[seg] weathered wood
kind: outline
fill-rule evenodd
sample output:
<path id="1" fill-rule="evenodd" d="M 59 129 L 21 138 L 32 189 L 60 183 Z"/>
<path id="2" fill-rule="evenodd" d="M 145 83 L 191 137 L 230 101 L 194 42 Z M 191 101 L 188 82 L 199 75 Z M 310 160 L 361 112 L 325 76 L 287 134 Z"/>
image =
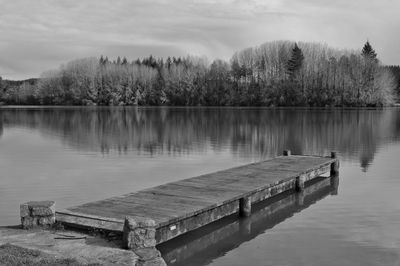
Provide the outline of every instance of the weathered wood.
<path id="1" fill-rule="evenodd" d="M 88 203 L 57 212 L 56 220 L 72 225 L 84 226 L 122 232 L 125 219 L 128 216 L 141 217 L 155 221 L 157 243 L 161 243 L 186 232 L 190 231 L 234 213 L 238 212 L 243 216 L 249 216 L 251 212 L 251 205 L 255 203 L 272 197 L 286 191 L 296 190 L 300 191 L 304 189 L 304 183 L 322 174 L 331 171 L 334 164 L 338 166 L 337 157 L 296 156 L 279 157 L 269 160 L 203 175 L 174 182 L 147 189 L 137 192 Z M 285 154 L 290 155 L 290 150 Z"/>
<path id="2" fill-rule="evenodd" d="M 68 224 L 76 226 L 88 227 L 101 229 L 105 230 L 122 232 L 123 230 L 124 221 L 122 219 L 118 219 L 107 217 L 102 217 L 85 213 L 85 214 L 78 213 L 66 210 L 61 211 L 56 211 L 56 221 L 62 221 Z"/>

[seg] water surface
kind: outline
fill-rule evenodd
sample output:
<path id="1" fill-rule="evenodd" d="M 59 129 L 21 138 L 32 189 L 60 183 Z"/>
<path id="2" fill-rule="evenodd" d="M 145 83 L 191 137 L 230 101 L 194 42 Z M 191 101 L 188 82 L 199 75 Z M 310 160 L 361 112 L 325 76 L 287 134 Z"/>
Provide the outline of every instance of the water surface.
<path id="1" fill-rule="evenodd" d="M 400 265 L 400 233 L 398 225 L 400 218 L 400 159 L 400 108 L 374 109 L 271 109 L 250 108 L 90 108 L 60 107 L 56 108 L 0 108 L 0 225 L 18 224 L 19 203 L 30 200 L 51 199 L 57 201 L 57 209 L 134 191 L 168 182 L 274 157 L 284 149 L 291 149 L 294 154 L 328 155 L 331 150 L 339 151 L 341 162 L 339 184 L 317 183 L 309 188 L 309 193 L 301 200 L 292 195 L 276 199 L 272 205 L 259 206 L 250 219 L 238 220 L 233 217 L 160 247 L 164 257 L 170 265 Z"/>

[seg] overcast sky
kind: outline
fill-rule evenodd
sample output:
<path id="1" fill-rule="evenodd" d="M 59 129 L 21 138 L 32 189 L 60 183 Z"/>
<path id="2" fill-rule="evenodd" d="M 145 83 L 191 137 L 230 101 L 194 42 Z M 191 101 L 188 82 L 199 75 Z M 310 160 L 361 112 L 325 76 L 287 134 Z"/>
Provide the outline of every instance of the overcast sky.
<path id="1" fill-rule="evenodd" d="M 0 0 L 0 76 L 9 79 L 21 79 L 39 76 L 41 72 L 57 67 L 61 64 L 76 58 L 105 55 L 112 58 L 121 55 L 131 60 L 151 54 L 157 56 L 204 55 L 212 59 L 216 58 L 229 59 L 234 51 L 269 41 L 286 39 L 290 40 L 324 42 L 334 47 L 356 49 L 360 48 L 368 38 L 382 62 L 388 64 L 400 64 L 400 17 L 397 13 L 400 9 L 400 1 L 394 0 L 257 0 L 83 0 Z"/>

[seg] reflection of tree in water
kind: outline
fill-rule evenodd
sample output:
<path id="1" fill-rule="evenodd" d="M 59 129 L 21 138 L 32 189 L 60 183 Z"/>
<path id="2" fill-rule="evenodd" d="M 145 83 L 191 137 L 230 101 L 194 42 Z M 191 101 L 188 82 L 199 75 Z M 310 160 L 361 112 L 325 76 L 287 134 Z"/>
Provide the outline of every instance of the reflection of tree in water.
<path id="1" fill-rule="evenodd" d="M 374 138 L 374 128 L 378 125 L 370 124 L 374 122 L 375 118 L 368 117 L 367 119 L 359 120 L 357 121 L 359 130 L 363 133 L 360 136 L 360 145 L 359 152 L 361 168 L 365 172 L 367 171 L 374 157 L 374 155 L 377 149 L 377 144 Z M 376 114 L 374 113 L 368 113 L 369 116 Z"/>
<path id="2" fill-rule="evenodd" d="M 400 133 L 398 122 L 400 115 L 399 109 L 366 110 L 290 109 L 248 109 L 226 108 L 116 108 L 73 108 L 39 109 L 7 109 L 2 111 L 4 126 L 23 126 L 40 129 L 43 133 L 58 136 L 67 144 L 75 148 L 106 153 L 116 151 L 122 154 L 134 150 L 139 153 L 144 152 L 154 155 L 159 154 L 177 155 L 194 152 L 204 152 L 211 149 L 215 152 L 228 150 L 238 156 L 251 157 L 257 159 L 267 158 L 280 153 L 283 149 L 287 148 L 298 154 L 325 154 L 334 149 L 339 151 L 343 157 L 360 158 L 362 167 L 366 170 L 378 147 L 385 141 L 398 138 Z"/>
<path id="3" fill-rule="evenodd" d="M 3 134 L 3 129 L 4 131 L 3 126 L 3 117 L 1 109 L 0 112 L 0 138 L 1 138 Z"/>

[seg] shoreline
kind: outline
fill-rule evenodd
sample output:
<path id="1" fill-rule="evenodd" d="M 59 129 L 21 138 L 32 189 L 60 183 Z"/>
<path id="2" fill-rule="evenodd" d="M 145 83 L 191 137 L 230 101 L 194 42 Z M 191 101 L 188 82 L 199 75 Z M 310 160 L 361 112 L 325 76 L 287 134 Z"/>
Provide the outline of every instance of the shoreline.
<path id="1" fill-rule="evenodd" d="M 116 105 L 112 106 L 98 105 L 100 106 L 72 105 L 0 105 L 0 109 L 125 109 L 123 108 L 131 109 L 135 108 L 140 109 L 148 109 L 152 108 L 167 109 L 300 109 L 307 110 L 305 109 L 316 110 L 328 110 L 332 109 L 339 110 L 367 109 L 384 109 L 389 108 L 400 107 L 400 103 L 396 103 L 390 106 L 327 106 L 180 106 L 158 105 L 130 105 L 118 106 Z"/>
<path id="2" fill-rule="evenodd" d="M 38 259 L 40 264 L 49 261 L 49 265 L 55 262 L 61 263 L 65 261 L 67 265 L 136 265 L 139 258 L 133 251 L 122 249 L 119 239 L 110 240 L 97 235 L 91 235 L 86 232 L 79 232 L 74 230 L 52 229 L 45 229 L 37 228 L 29 230 L 22 229 L 21 226 L 0 226 L 0 265 L 3 263 L 1 259 L 5 260 L 16 257 L 12 259 L 19 259 L 17 254 L 33 254 L 33 258 L 21 258 L 31 263 L 37 263 Z M 74 261 L 76 264 L 67 264 Z"/>

